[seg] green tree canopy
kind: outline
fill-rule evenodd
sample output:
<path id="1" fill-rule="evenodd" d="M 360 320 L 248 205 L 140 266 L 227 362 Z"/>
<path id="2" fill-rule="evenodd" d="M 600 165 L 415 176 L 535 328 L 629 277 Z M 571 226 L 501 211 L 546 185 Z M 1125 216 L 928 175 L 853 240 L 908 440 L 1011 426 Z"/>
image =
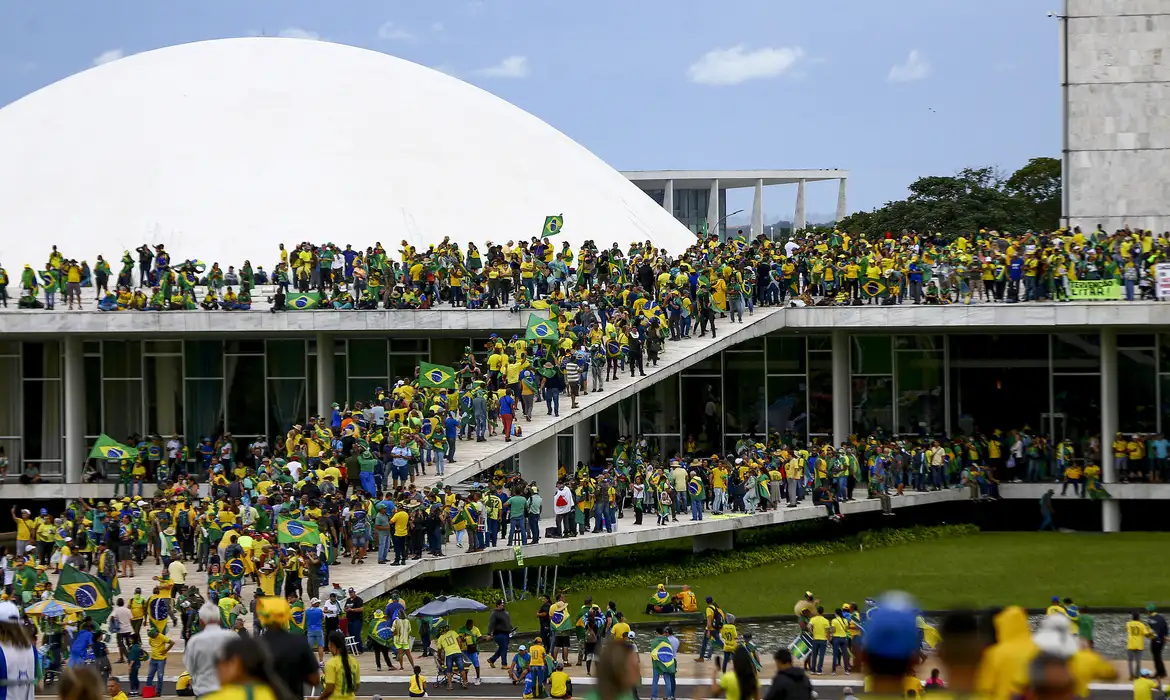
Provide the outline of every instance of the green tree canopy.
<path id="1" fill-rule="evenodd" d="M 874 211 L 854 213 L 839 223 L 839 228 L 869 238 L 882 236 L 887 232 L 898 234 L 904 231 L 955 233 L 971 233 L 982 229 L 1021 232 L 1027 230 L 1052 230 L 1058 228 L 1061 205 L 1061 164 L 1058 159 L 1041 157 L 1033 159 L 1007 178 L 991 167 L 961 169 L 955 176 L 929 176 L 918 179 L 909 186 L 910 195 L 906 199 L 889 202 Z"/>

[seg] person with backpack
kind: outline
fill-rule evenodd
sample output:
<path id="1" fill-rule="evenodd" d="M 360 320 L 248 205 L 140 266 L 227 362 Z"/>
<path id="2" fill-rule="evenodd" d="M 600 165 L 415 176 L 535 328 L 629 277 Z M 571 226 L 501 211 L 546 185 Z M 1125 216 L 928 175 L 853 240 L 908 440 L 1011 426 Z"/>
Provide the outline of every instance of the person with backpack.
<path id="1" fill-rule="evenodd" d="M 724 625 L 725 614 L 711 596 L 706 596 L 705 624 L 704 633 L 697 662 L 705 661 L 713 655 L 716 647 L 719 643 L 719 634 Z"/>

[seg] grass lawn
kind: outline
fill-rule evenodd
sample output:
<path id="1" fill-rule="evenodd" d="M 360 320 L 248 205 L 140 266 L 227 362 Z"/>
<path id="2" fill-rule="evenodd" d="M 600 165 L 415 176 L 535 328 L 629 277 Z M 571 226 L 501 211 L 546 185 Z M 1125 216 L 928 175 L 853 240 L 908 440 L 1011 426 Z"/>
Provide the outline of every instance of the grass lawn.
<path id="1" fill-rule="evenodd" d="M 1017 604 L 1027 607 L 1045 607 L 1053 595 L 1070 596 L 1081 606 L 1143 606 L 1146 602 L 1168 603 L 1158 584 L 1170 577 L 1170 561 L 1158 553 L 1170 551 L 1170 533 L 1069 534 L 1049 533 L 984 533 L 955 540 L 939 540 L 821 557 L 785 564 L 769 565 L 730 574 L 670 583 L 691 585 L 701 600 L 710 594 L 727 611 L 740 616 L 791 614 L 795 602 L 809 589 L 829 607 L 896 589 L 907 591 L 926 609 L 936 609 Z M 597 605 L 614 600 L 632 623 L 654 618 L 642 613 L 652 591 L 648 587 L 590 591 Z M 508 604 L 514 625 L 525 631 L 536 630 L 537 598 Z M 580 591 L 566 597 L 575 614 L 586 594 Z M 487 615 L 475 616 L 480 626 L 486 625 Z"/>

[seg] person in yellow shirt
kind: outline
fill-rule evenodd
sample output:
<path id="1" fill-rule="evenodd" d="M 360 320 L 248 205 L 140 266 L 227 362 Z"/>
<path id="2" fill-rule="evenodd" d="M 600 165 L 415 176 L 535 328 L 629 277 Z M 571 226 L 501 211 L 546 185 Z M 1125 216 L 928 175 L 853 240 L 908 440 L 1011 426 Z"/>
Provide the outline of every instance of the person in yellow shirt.
<path id="1" fill-rule="evenodd" d="M 148 632 L 148 639 L 150 647 L 148 673 L 145 680 L 145 685 L 151 685 L 153 679 L 157 673 L 156 688 L 156 694 L 161 695 L 168 652 L 174 645 L 173 641 L 152 626 Z"/>
<path id="2" fill-rule="evenodd" d="M 723 658 L 721 666 L 722 672 L 726 672 L 729 663 L 739 645 L 738 635 L 738 631 L 734 623 L 736 617 L 731 614 L 726 614 L 724 624 L 719 631 L 719 636 L 722 643 L 723 651 Z"/>
<path id="3" fill-rule="evenodd" d="M 127 700 L 127 693 L 122 689 L 116 676 L 111 676 L 107 682 L 107 692 L 111 700 Z"/>
<path id="4" fill-rule="evenodd" d="M 1080 698 L 1088 698 L 1090 694 L 1089 683 L 1097 681 L 1111 681 L 1116 679 L 1118 674 L 1115 666 L 1090 648 L 1081 648 L 1068 659 L 1068 666 L 1074 680 L 1074 694 Z"/>
<path id="5" fill-rule="evenodd" d="M 1154 696 L 1153 690 L 1160 688 L 1158 680 L 1154 678 L 1151 670 L 1146 669 L 1142 671 L 1140 676 L 1134 679 L 1133 690 L 1133 696 L 1134 700 L 1153 700 Z"/>
<path id="6" fill-rule="evenodd" d="M 390 519 L 390 524 L 392 528 L 392 540 L 395 552 L 395 559 L 392 565 L 405 565 L 407 562 L 407 554 L 406 539 L 409 532 L 409 515 L 404 507 L 398 507 Z"/>
<path id="7" fill-rule="evenodd" d="M 323 680 L 323 690 L 317 700 L 354 700 L 360 684 L 360 667 L 357 660 L 350 656 L 345 641 L 345 634 L 339 630 L 335 630 L 329 634 L 328 642 L 331 658 L 326 662 Z"/>
<path id="8" fill-rule="evenodd" d="M 1126 657 L 1130 680 L 1138 678 L 1141 673 L 1142 658 L 1145 646 L 1145 640 L 1154 636 L 1152 630 L 1140 618 L 1140 612 L 1133 612 L 1131 621 L 1126 623 L 1127 648 Z"/>
<path id="9" fill-rule="evenodd" d="M 849 627 L 842 610 L 839 608 L 835 610 L 834 616 L 830 621 L 830 639 L 832 647 L 832 674 L 836 675 L 839 663 L 843 668 L 843 673 L 851 673 L 851 668 L 849 652 Z"/>
<path id="10" fill-rule="evenodd" d="M 625 640 L 627 633 L 631 631 L 630 625 L 625 621 L 623 613 L 619 612 L 615 616 L 616 621 L 611 628 L 611 637 L 616 641 L 620 641 Z"/>
<path id="11" fill-rule="evenodd" d="M 435 642 L 441 654 L 440 663 L 445 664 L 446 671 L 447 689 L 452 691 L 452 680 L 455 668 L 458 667 L 463 687 L 467 688 L 467 671 L 461 645 L 461 636 L 453 629 L 448 626 Z"/>
<path id="12" fill-rule="evenodd" d="M 824 616 L 824 606 L 818 606 L 816 613 L 808 620 L 808 629 L 813 641 L 812 654 L 810 665 L 810 670 L 813 675 L 822 675 L 825 655 L 827 650 L 831 624 Z"/>

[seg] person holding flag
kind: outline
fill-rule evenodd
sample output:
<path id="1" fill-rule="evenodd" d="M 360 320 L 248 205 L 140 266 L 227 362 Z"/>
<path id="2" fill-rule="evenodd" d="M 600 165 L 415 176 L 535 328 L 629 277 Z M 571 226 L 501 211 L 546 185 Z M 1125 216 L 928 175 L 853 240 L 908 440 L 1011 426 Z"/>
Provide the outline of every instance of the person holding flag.
<path id="1" fill-rule="evenodd" d="M 650 641 L 650 653 L 653 671 L 651 691 L 651 698 L 655 700 L 658 696 L 658 687 L 659 677 L 664 681 L 664 698 L 674 698 L 676 694 L 677 657 L 676 650 L 671 643 L 665 628 L 660 626 L 655 631 L 657 636 Z"/>

